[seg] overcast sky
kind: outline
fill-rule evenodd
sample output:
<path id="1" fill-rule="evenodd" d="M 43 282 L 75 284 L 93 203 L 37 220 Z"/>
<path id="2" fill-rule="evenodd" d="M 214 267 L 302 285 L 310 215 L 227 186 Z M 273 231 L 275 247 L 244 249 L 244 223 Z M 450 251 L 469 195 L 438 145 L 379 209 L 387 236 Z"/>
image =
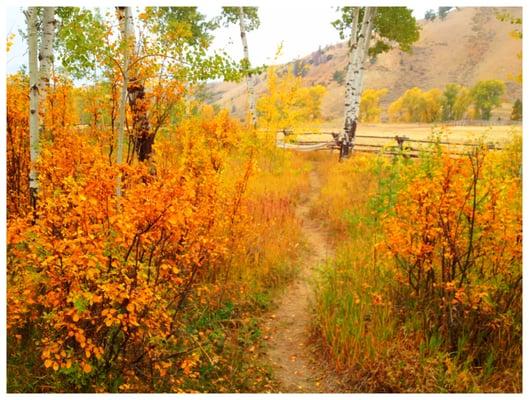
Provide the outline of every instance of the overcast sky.
<path id="1" fill-rule="evenodd" d="M 259 6 L 259 15 L 262 24 L 259 29 L 248 33 L 248 39 L 251 63 L 255 65 L 272 64 L 279 45 L 283 42 L 282 53 L 276 62 L 283 63 L 304 56 L 326 45 L 336 43 L 340 40 L 337 32 L 330 23 L 338 17 L 336 7 L 332 7 L 327 4 L 319 4 L 299 6 L 285 1 L 284 5 L 273 4 Z M 27 46 L 18 33 L 19 29 L 26 29 L 21 7 L 7 7 L 6 33 L 16 33 L 15 43 L 7 57 L 7 73 L 14 73 L 23 65 L 27 64 Z M 231 57 L 237 60 L 242 59 L 242 48 L 238 26 L 233 26 L 217 30 L 214 34 L 215 38 L 212 48 L 226 50 Z M 214 17 L 220 13 L 220 6 L 199 6 L 199 10 L 209 17 Z M 437 9 L 437 5 L 424 7 L 413 7 L 414 15 L 417 19 L 422 19 L 426 10 L 430 8 Z"/>

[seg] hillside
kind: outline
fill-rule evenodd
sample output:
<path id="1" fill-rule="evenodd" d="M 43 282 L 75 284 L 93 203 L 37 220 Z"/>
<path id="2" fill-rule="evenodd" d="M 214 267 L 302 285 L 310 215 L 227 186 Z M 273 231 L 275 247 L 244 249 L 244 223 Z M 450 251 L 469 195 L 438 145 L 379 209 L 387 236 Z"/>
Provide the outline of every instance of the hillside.
<path id="1" fill-rule="evenodd" d="M 469 86 L 482 79 L 499 79 L 507 81 L 507 90 L 504 101 L 510 103 L 521 96 L 522 92 L 520 85 L 508 81 L 512 76 L 521 70 L 521 61 L 517 56 L 522 50 L 521 40 L 514 40 L 509 33 L 513 30 L 513 26 L 506 22 L 499 21 L 496 16 L 497 11 L 507 11 L 515 16 L 521 16 L 522 8 L 467 7 L 456 9 L 448 14 L 444 20 L 420 21 L 421 29 L 420 40 L 413 46 L 411 54 L 395 49 L 372 60 L 366 71 L 364 88 L 389 88 L 389 93 L 383 100 L 384 107 L 397 98 L 406 90 L 415 86 L 425 90 L 435 87 L 443 88 L 447 83 L 454 82 Z M 321 84 L 327 87 L 327 93 L 323 101 L 323 114 L 327 120 L 340 119 L 343 113 L 343 95 L 344 87 L 333 80 L 333 74 L 346 68 L 346 46 L 344 42 L 316 51 L 300 60 L 296 60 L 288 64 L 299 70 L 305 68 L 304 79 L 308 85 Z M 209 89 L 212 94 L 212 102 L 228 109 L 235 115 L 241 117 L 246 111 L 246 95 L 244 83 L 221 82 L 212 84 Z M 257 79 L 256 92 L 258 96 L 266 92 L 266 74 L 261 74 Z"/>

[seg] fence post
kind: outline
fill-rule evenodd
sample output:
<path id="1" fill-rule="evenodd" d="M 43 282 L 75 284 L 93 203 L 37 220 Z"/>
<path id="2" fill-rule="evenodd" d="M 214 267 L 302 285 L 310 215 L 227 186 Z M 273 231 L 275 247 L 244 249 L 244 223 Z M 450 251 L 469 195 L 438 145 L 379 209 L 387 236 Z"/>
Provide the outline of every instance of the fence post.
<path id="1" fill-rule="evenodd" d="M 407 138 L 404 136 L 400 136 L 396 135 L 395 138 L 397 142 L 399 149 L 402 153 L 403 150 L 403 146 L 404 142 Z"/>

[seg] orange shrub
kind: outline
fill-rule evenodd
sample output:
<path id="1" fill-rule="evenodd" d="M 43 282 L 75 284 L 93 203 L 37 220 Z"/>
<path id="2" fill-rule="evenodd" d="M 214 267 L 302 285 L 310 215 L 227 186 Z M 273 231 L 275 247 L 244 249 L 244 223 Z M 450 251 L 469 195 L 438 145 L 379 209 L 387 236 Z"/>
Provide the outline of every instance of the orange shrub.
<path id="1" fill-rule="evenodd" d="M 484 150 L 478 150 L 472 157 L 455 159 L 444 156 L 438 160 L 434 167 L 419 173 L 399 195 L 393 216 L 386 218 L 384 225 L 386 237 L 385 243 L 396 260 L 398 285 L 394 288 L 400 305 L 421 322 L 421 326 L 426 337 L 441 336 L 449 351 L 455 351 L 482 366 L 489 357 L 497 365 L 507 365 L 520 355 L 522 275 L 521 182 L 518 176 L 498 175 Z"/>
<path id="2" fill-rule="evenodd" d="M 29 118 L 29 97 L 27 92 L 29 85 L 28 78 L 21 74 L 7 76 L 7 85 L 6 90 L 7 100 L 7 134 L 6 165 L 7 187 L 7 205 L 8 217 L 22 213 L 26 211 L 29 204 L 29 182 L 28 178 L 29 170 L 29 128 L 28 124 Z"/>
<path id="3" fill-rule="evenodd" d="M 10 343 L 10 355 L 23 345 L 40 355 L 44 368 L 58 373 L 67 383 L 66 390 L 118 390 L 113 385 L 121 378 L 127 390 L 156 390 L 162 386 L 169 389 L 179 386 L 177 374 L 166 372 L 171 368 L 192 374 L 196 354 L 187 352 L 189 338 L 181 334 L 178 320 L 200 276 L 220 266 L 228 248 L 230 229 L 240 209 L 234 207 L 231 193 L 222 189 L 218 171 L 227 153 L 224 148 L 232 127 L 224 115 L 196 124 L 183 124 L 188 130 L 179 137 L 179 148 L 164 147 L 163 141 L 157 149 L 154 165 L 163 158 L 168 164 L 153 171 L 141 163 L 119 169 L 80 133 L 68 128 L 54 131 L 54 142 L 44 147 L 38 168 L 40 183 L 37 219 L 22 216 L 11 219 L 8 228 L 8 332 L 16 341 Z M 123 174 L 123 196 L 115 197 L 118 171 Z M 241 196 L 245 188 L 237 185 L 234 190 Z"/>

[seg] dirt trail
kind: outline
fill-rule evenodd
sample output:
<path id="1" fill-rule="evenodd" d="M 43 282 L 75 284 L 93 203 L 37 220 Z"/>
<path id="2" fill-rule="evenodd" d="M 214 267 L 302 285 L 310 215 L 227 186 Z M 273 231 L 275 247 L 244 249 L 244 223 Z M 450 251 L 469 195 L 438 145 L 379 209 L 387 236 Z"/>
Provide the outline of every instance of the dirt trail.
<path id="1" fill-rule="evenodd" d="M 317 355 L 309 342 L 311 321 L 313 317 L 310 306 L 313 294 L 310 285 L 310 280 L 318 265 L 331 255 L 331 248 L 327 243 L 323 229 L 319 226 L 318 222 L 311 219 L 309 215 L 310 203 L 318 194 L 321 185 L 317 174 L 313 171 L 310 175 L 310 183 L 311 189 L 308 199 L 301 204 L 296 211 L 298 217 L 303 221 L 303 230 L 310 252 L 301 262 L 301 270 L 297 278 L 287 288 L 279 302 L 279 306 L 265 324 L 264 329 L 270 338 L 267 353 L 272 365 L 274 375 L 279 384 L 277 391 L 282 392 L 335 392 L 337 387 L 337 381 L 318 365 Z"/>

